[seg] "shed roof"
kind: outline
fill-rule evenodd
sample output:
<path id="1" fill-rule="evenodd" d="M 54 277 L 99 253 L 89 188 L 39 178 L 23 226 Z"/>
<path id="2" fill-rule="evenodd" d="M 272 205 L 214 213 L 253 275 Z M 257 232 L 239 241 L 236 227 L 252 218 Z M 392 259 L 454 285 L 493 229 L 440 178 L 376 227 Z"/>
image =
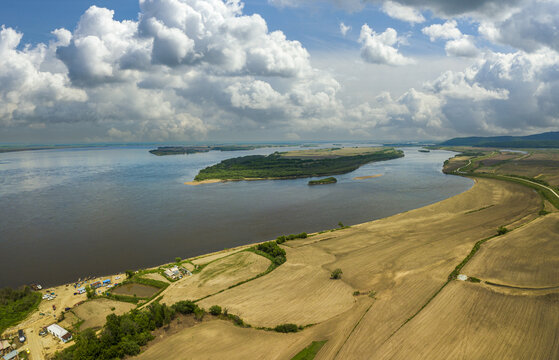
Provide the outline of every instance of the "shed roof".
<path id="1" fill-rule="evenodd" d="M 13 351 L 3 356 L 3 359 L 5 360 L 9 360 L 13 359 L 18 356 L 18 352 L 17 350 L 13 350 Z"/>
<path id="2" fill-rule="evenodd" d="M 47 330 L 53 333 L 57 336 L 61 338 L 69 332 L 57 324 L 53 324 L 49 326 L 48 325 Z"/>

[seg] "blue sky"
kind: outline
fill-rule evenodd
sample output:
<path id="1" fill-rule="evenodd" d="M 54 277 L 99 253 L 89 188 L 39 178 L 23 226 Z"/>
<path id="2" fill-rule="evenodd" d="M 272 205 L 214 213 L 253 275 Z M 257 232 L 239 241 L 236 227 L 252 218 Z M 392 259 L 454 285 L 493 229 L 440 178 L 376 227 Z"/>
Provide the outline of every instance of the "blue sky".
<path id="1" fill-rule="evenodd" d="M 558 69 L 559 0 L 490 0 L 483 2 L 465 2 L 457 0 L 425 0 L 419 7 L 415 0 L 294 0 L 245 1 L 242 11 L 237 3 L 218 0 L 56 0 L 2 0 L 0 10 L 0 141 L 35 142 L 261 140 L 325 139 L 426 140 L 465 135 L 523 134 L 558 129 L 559 97 Z M 340 29 L 341 22 L 349 28 L 344 35 Z"/>

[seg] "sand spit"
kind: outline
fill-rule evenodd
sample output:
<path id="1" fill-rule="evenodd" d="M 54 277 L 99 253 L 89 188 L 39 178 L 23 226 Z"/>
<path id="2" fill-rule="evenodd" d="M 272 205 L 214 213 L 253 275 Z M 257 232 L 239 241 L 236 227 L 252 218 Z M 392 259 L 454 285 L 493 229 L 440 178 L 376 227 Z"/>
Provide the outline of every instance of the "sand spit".
<path id="1" fill-rule="evenodd" d="M 209 179 L 211 180 L 195 181 L 186 182 L 183 184 L 187 185 L 194 186 L 206 184 L 212 184 L 217 183 L 226 182 L 226 180 L 216 179 Z"/>

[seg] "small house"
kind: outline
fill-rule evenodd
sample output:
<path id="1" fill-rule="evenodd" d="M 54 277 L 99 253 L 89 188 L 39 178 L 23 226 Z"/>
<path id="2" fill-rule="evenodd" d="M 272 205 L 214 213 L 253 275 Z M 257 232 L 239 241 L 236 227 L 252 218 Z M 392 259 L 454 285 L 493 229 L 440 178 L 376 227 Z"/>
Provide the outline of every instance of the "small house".
<path id="1" fill-rule="evenodd" d="M 109 285 L 111 282 L 111 280 L 109 279 L 105 279 L 107 280 L 103 280 L 102 285 L 105 286 Z"/>
<path id="2" fill-rule="evenodd" d="M 53 324 L 47 327 L 47 331 L 53 335 L 58 338 L 63 342 L 65 343 L 71 340 L 72 336 L 68 331 L 57 324 Z"/>
<path id="3" fill-rule="evenodd" d="M 167 269 L 164 271 L 165 275 L 169 277 L 170 278 L 175 279 L 181 276 L 179 269 L 177 266 L 174 266 L 174 267 Z"/>

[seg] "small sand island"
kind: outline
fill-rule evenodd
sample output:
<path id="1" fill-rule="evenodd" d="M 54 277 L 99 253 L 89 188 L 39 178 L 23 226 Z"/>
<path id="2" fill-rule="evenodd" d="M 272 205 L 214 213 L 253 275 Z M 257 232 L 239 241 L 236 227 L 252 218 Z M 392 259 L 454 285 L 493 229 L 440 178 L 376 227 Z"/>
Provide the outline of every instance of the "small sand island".
<path id="1" fill-rule="evenodd" d="M 403 151 L 385 147 L 356 147 L 350 148 L 311 149 L 285 152 L 276 152 L 268 156 L 260 155 L 246 156 L 224 160 L 218 164 L 208 167 L 200 171 L 193 181 L 185 184 L 191 185 L 211 182 L 249 180 L 263 180 L 270 179 L 277 180 L 310 177 L 327 176 L 347 173 L 355 170 L 366 163 L 388 160 L 403 157 Z"/>
<path id="2" fill-rule="evenodd" d="M 337 183 L 337 179 L 334 177 L 330 177 L 326 178 L 317 180 L 312 180 L 308 182 L 308 185 L 320 185 L 333 184 Z"/>
<path id="3" fill-rule="evenodd" d="M 374 175 L 364 176 L 354 177 L 353 180 L 364 180 L 368 179 L 377 178 L 383 176 L 383 174 L 376 174 Z"/>

